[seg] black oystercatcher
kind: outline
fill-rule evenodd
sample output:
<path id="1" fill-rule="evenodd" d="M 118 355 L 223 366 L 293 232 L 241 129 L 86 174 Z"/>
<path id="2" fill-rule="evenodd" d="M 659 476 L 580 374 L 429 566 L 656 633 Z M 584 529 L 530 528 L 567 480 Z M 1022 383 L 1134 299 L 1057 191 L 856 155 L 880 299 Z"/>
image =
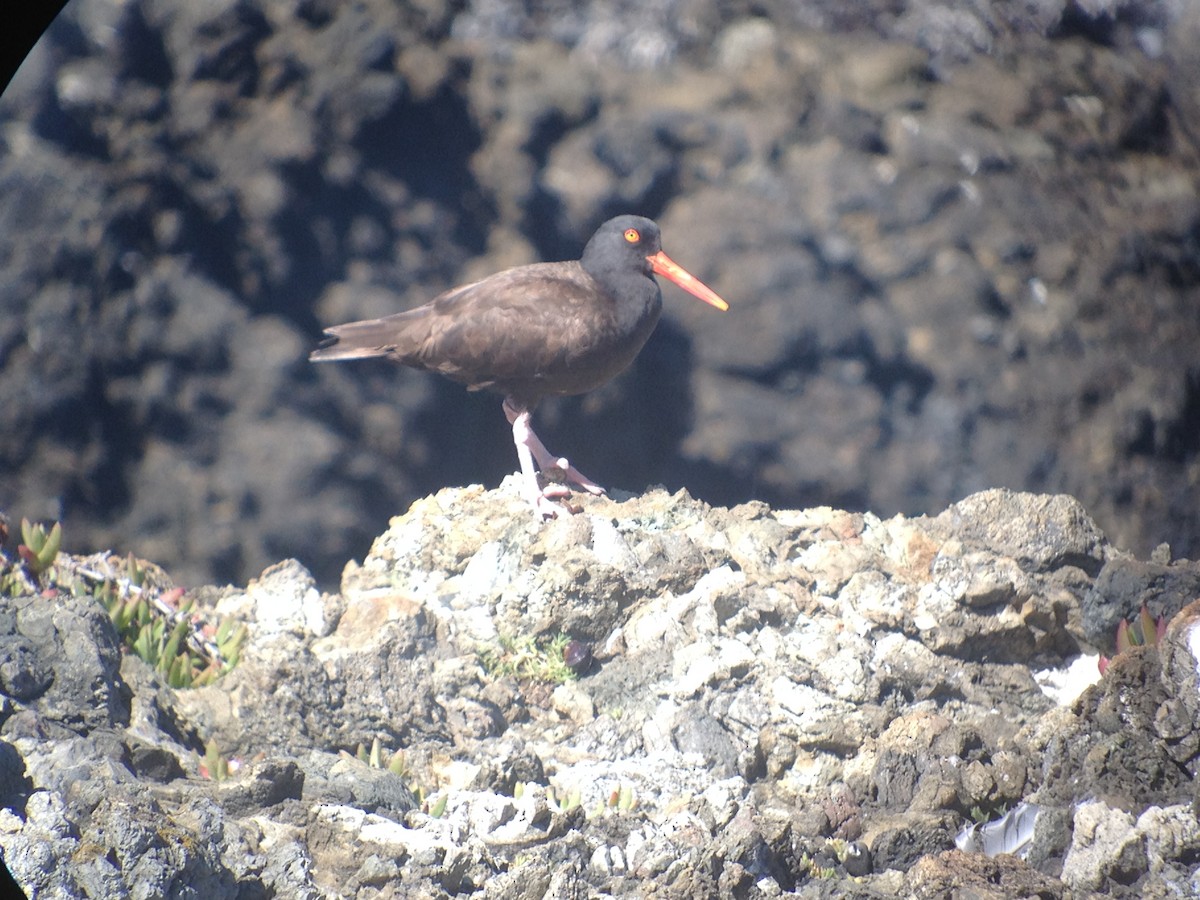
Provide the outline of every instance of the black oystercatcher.
<path id="1" fill-rule="evenodd" d="M 662 253 L 659 227 L 647 218 L 621 215 L 604 223 L 590 239 L 579 261 L 534 264 L 513 268 L 444 293 L 424 306 L 378 319 L 355 322 L 326 329 L 327 337 L 309 357 L 313 362 L 384 356 L 408 366 L 439 373 L 476 390 L 488 388 L 504 395 L 503 409 L 512 427 L 523 479 L 523 491 L 541 517 L 555 516 L 554 501 L 570 493 L 559 485 L 539 486 L 536 469 L 560 468 L 566 480 L 595 495 L 605 490 L 545 448 L 531 427 L 530 414 L 543 396 L 581 394 L 602 385 L 628 367 L 653 331 L 661 312 L 661 292 L 653 276 L 658 273 L 721 311 L 729 308 L 724 300 Z"/>

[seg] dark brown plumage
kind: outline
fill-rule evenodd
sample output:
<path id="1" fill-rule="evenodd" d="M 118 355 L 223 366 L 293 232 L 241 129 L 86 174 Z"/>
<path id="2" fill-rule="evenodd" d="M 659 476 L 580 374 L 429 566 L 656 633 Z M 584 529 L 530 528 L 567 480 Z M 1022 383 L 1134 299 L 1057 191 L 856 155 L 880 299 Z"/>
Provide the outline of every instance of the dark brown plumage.
<path id="1" fill-rule="evenodd" d="M 653 331 L 661 312 L 661 292 L 652 274 L 660 274 L 719 309 L 728 309 L 724 301 L 662 253 L 658 225 L 642 217 L 620 216 L 604 223 L 588 243 L 580 261 L 535 264 L 510 269 L 446 292 L 424 306 L 378 319 L 355 322 L 326 329 L 327 338 L 309 357 L 315 362 L 384 356 L 411 367 L 436 372 L 466 385 L 470 390 L 491 389 L 505 396 L 504 409 L 514 430 L 527 495 L 541 515 L 555 515 L 550 499 L 563 496 L 561 488 L 540 489 L 534 467 L 563 469 L 568 480 L 594 493 L 604 491 L 563 460 L 552 456 L 532 431 L 528 417 L 542 396 L 581 394 L 605 383 L 628 367 Z"/>

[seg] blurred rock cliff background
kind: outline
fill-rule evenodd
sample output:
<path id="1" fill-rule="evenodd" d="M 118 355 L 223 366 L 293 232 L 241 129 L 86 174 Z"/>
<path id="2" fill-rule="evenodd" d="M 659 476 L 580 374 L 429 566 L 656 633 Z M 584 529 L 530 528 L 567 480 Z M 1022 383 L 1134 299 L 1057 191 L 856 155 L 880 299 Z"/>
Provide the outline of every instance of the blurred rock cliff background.
<path id="1" fill-rule="evenodd" d="M 664 321 L 628 376 L 587 397 L 546 404 L 539 414 L 547 443 L 604 484 L 636 491 L 658 482 L 721 505 L 758 497 L 778 507 L 824 504 L 885 514 L 931 512 L 986 486 L 1073 494 L 1116 544 L 1144 555 L 1166 540 L 1177 557 L 1200 555 L 1200 6 L 1176 2 L 896 2 L 570 2 L 331 0 L 74 0 L 55 21 L 0 101 L 0 502 L 11 515 L 63 520 L 72 551 L 113 547 L 163 563 L 179 581 L 244 580 L 281 557 L 298 557 L 328 585 L 411 500 L 447 484 L 497 483 L 516 463 L 499 399 L 380 362 L 318 368 L 305 361 L 323 326 L 409 308 L 458 283 L 513 264 L 575 257 L 597 223 L 619 211 L 658 218 L 669 253 L 731 301 L 723 316 L 666 287 Z"/>

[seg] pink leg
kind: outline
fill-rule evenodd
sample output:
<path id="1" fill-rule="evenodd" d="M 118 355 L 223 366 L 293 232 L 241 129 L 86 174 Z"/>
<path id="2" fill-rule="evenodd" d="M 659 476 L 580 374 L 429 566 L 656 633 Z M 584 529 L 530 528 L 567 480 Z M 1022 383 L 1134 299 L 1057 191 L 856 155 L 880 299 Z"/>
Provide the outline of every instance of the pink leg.
<path id="1" fill-rule="evenodd" d="M 512 421 L 514 438 L 522 475 L 522 492 L 537 514 L 544 519 L 554 518 L 558 515 L 556 506 L 540 487 L 528 439 L 533 434 L 529 426 L 529 412 L 524 412 L 515 416 Z"/>
<path id="2" fill-rule="evenodd" d="M 566 480 L 593 494 L 604 494 L 605 490 L 572 466 L 567 458 L 552 455 L 532 429 L 529 411 L 516 409 L 506 400 L 504 404 L 505 414 L 513 428 L 513 434 L 528 499 L 543 516 L 547 515 L 547 505 L 550 509 L 549 515 L 553 516 L 553 506 L 547 503 L 549 499 L 565 497 L 570 491 L 559 485 L 549 485 L 543 490 L 538 484 L 534 463 L 541 469 L 558 468 L 564 472 Z"/>
<path id="3" fill-rule="evenodd" d="M 569 460 L 564 457 L 556 457 L 550 453 L 530 427 L 529 429 L 530 449 L 539 469 L 557 468 L 563 471 L 567 480 L 572 483 L 595 495 L 601 495 L 605 493 L 605 489 L 590 479 L 570 464 Z"/>

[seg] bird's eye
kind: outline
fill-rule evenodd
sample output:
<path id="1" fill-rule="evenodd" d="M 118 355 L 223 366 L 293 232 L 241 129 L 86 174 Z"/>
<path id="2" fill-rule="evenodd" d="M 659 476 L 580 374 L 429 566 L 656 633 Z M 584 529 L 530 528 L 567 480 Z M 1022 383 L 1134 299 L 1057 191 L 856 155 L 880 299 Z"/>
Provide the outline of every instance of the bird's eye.
<path id="1" fill-rule="evenodd" d="M 640 242 L 641 238 L 640 232 L 634 228 L 630 228 L 624 231 L 624 237 L 627 242 L 634 244 Z"/>

